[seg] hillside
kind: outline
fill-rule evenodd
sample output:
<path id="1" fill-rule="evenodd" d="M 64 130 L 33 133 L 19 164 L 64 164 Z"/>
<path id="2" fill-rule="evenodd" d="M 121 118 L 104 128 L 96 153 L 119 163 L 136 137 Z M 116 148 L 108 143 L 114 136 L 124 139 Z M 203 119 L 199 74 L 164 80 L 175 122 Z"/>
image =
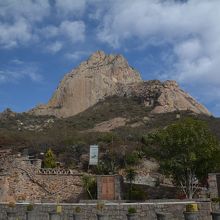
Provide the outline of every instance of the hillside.
<path id="1" fill-rule="evenodd" d="M 141 147 L 141 137 L 150 131 L 167 126 L 176 120 L 180 117 L 185 117 L 190 116 L 199 118 L 206 121 L 214 133 L 220 138 L 220 119 L 203 115 L 197 115 L 191 112 L 176 112 L 160 114 L 152 114 L 152 107 L 146 107 L 140 98 L 134 97 L 121 97 L 113 96 L 96 104 L 85 111 L 72 117 L 61 119 L 50 116 L 36 116 L 25 113 L 21 114 L 6 114 L 0 118 L 0 144 L 1 148 L 12 148 L 17 151 L 26 148 L 35 152 L 45 151 L 45 148 L 52 147 L 62 160 L 72 151 L 72 146 L 76 146 L 80 155 L 88 153 L 89 145 L 96 143 L 100 145 L 103 150 L 111 148 L 117 148 L 120 146 L 125 146 L 128 152 L 138 146 Z M 79 160 L 78 155 L 75 159 Z M 102 125 L 101 129 L 97 130 Z M 108 129 L 103 129 L 103 126 Z"/>

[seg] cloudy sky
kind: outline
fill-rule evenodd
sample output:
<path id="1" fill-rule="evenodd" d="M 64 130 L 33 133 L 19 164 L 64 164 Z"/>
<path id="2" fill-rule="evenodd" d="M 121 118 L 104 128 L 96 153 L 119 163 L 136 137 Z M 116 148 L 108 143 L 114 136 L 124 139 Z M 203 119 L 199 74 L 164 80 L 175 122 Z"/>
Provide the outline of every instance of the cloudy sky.
<path id="1" fill-rule="evenodd" d="M 63 75 L 75 67 L 92 53 L 97 50 L 103 50 L 107 53 L 119 53 L 124 55 L 132 66 L 139 70 L 144 80 L 153 79 L 172 79 L 177 80 L 181 87 L 203 104 L 216 116 L 220 116 L 220 0 L 109 0 L 0 0 L 0 112 L 7 107 L 19 112 L 28 110 L 38 104 L 47 102 L 56 88 Z"/>

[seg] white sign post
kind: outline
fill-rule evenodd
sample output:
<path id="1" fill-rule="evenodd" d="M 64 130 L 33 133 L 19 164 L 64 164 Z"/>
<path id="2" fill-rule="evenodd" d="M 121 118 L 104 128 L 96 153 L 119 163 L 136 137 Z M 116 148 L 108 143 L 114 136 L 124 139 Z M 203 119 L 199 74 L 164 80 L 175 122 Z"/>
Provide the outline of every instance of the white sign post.
<path id="1" fill-rule="evenodd" d="M 90 145 L 90 154 L 89 165 L 97 165 L 98 163 L 98 145 Z"/>

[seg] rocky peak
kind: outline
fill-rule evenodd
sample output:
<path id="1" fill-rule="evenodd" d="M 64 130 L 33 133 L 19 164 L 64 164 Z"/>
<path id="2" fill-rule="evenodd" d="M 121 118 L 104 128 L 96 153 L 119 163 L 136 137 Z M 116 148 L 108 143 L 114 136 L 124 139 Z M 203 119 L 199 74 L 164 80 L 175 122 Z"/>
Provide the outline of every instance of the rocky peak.
<path id="1" fill-rule="evenodd" d="M 0 114 L 0 118 L 6 118 L 15 117 L 16 115 L 17 114 L 10 109 L 11 108 L 7 108 L 1 113 Z"/>
<path id="2" fill-rule="evenodd" d="M 70 73 L 66 74 L 64 78 L 61 82 L 48 104 L 39 106 L 30 111 L 31 113 L 39 115 L 54 115 L 58 117 L 66 117 L 74 115 L 85 110 L 99 101 L 104 99 L 105 97 L 110 96 L 116 95 L 120 86 L 124 86 L 129 84 L 138 83 L 142 81 L 139 73 L 131 67 L 123 56 L 119 55 L 108 55 L 101 51 L 97 51 L 90 56 L 87 61 L 81 63 L 77 68 L 73 69 Z"/>
<path id="3" fill-rule="evenodd" d="M 162 82 L 158 80 L 142 81 L 139 73 L 130 66 L 125 58 L 121 55 L 106 54 L 102 51 L 97 51 L 89 57 L 87 61 L 82 62 L 79 66 L 68 73 L 64 77 L 48 104 L 39 106 L 31 110 L 30 113 L 38 115 L 54 115 L 58 117 L 67 117 L 75 115 L 83 111 L 109 96 L 117 95 L 120 96 L 138 96 L 144 101 L 145 105 L 151 107 L 153 113 L 162 113 L 176 111 L 191 111 L 200 114 L 210 115 L 209 111 L 203 106 L 197 102 L 190 96 L 179 88 L 177 82 L 169 80 Z"/>
<path id="4" fill-rule="evenodd" d="M 89 62 L 87 63 L 93 65 L 99 63 L 105 60 L 106 56 L 104 52 L 102 51 L 96 51 L 96 52 L 92 54 L 89 58 L 87 62 Z"/>
<path id="5" fill-rule="evenodd" d="M 174 80 L 166 80 L 163 84 L 164 87 L 169 88 L 179 88 L 179 87 L 178 83 Z"/>
<path id="6" fill-rule="evenodd" d="M 136 71 L 131 67 L 129 65 L 126 59 L 121 55 L 106 54 L 102 51 L 97 51 L 91 55 L 88 59 L 87 61 L 81 63 L 77 69 L 75 69 L 70 73 L 75 74 L 79 74 L 83 72 L 83 74 L 101 74 L 104 76 L 109 77 L 109 80 L 113 80 L 116 83 L 127 84 L 142 81 L 139 73 Z"/>
<path id="7" fill-rule="evenodd" d="M 152 107 L 152 113 L 158 114 L 178 111 L 189 111 L 197 114 L 212 115 L 204 106 L 199 103 L 188 94 L 181 89 L 176 81 L 172 80 L 169 80 L 162 82 L 158 80 L 147 80 L 149 81 L 144 81 L 140 83 L 129 85 L 126 89 L 121 91 L 121 94 L 126 94 L 126 96 L 132 96 L 139 97 L 146 107 Z"/>

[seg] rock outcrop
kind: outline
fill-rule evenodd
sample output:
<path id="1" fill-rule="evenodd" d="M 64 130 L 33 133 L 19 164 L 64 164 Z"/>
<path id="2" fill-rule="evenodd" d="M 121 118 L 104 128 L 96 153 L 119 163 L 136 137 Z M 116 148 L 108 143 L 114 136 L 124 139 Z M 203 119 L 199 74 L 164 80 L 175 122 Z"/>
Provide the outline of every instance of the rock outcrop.
<path id="1" fill-rule="evenodd" d="M 160 82 L 159 80 L 151 80 L 143 82 L 136 84 L 130 85 L 130 89 L 128 86 L 126 89 L 125 94 L 128 95 L 139 97 L 143 102 L 146 107 L 152 107 L 152 113 L 158 114 L 159 113 L 165 113 L 177 111 L 189 111 L 197 114 L 212 115 L 204 106 L 199 103 L 188 94 L 181 89 L 178 85 L 176 81 L 168 80 L 164 82 Z"/>
<path id="2" fill-rule="evenodd" d="M 87 61 L 81 63 L 78 67 L 67 74 L 64 77 L 53 96 L 47 104 L 38 106 L 30 111 L 29 113 L 37 115 L 53 115 L 57 117 L 67 117 L 75 115 L 83 111 L 109 96 L 117 95 L 120 96 L 137 96 L 141 98 L 146 106 L 152 107 L 152 113 L 163 113 L 175 111 L 184 111 L 188 110 L 200 114 L 211 115 L 209 111 L 203 106 L 197 102 L 189 95 L 180 89 L 175 81 L 169 81 L 161 82 L 157 80 L 149 81 L 143 81 L 137 71 L 131 67 L 123 56 L 119 55 L 107 55 L 101 51 L 97 51 L 89 57 Z"/>
<path id="3" fill-rule="evenodd" d="M 130 67 L 124 57 L 120 55 L 106 55 L 103 51 L 98 51 L 91 55 L 87 61 L 81 63 L 78 68 L 74 69 L 64 77 L 53 96 L 47 105 L 41 105 L 30 111 L 37 115 L 54 115 L 58 117 L 66 117 L 74 115 L 83 111 L 95 104 L 99 101 L 104 99 L 105 97 L 115 95 L 117 92 L 119 85 L 124 85 L 132 83 L 136 83 L 141 82 L 141 78 L 139 73 Z"/>
<path id="4" fill-rule="evenodd" d="M 10 118 L 15 117 L 17 113 L 13 112 L 10 108 L 6 108 L 1 114 L 0 112 L 0 118 Z"/>

